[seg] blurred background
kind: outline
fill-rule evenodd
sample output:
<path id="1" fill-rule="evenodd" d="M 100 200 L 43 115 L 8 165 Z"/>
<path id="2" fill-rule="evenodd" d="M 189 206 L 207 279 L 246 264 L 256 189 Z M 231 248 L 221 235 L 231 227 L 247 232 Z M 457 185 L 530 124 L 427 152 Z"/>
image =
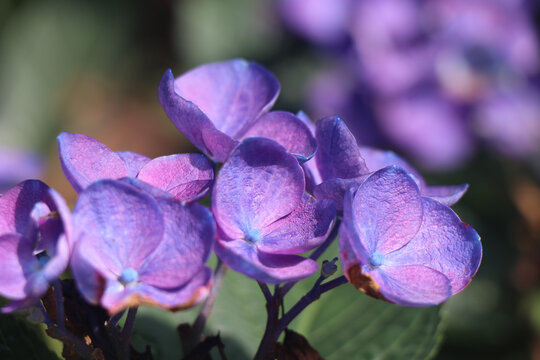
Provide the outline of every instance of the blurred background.
<path id="1" fill-rule="evenodd" d="M 470 184 L 469 192 L 453 209 L 482 236 L 485 255 L 479 272 L 468 288 L 443 306 L 445 333 L 437 359 L 540 359 L 540 155 L 540 11 L 533 0 L 183 0 L 130 1 L 80 0 L 0 0 L 0 190 L 26 178 L 40 178 L 57 190 L 73 205 L 77 197 L 59 167 L 55 136 L 62 131 L 88 134 L 115 150 L 130 150 L 152 157 L 174 153 L 196 151 L 168 119 L 157 100 L 157 85 L 166 68 L 171 68 L 176 76 L 199 64 L 239 57 L 259 62 L 275 73 L 283 89 L 275 109 L 306 112 L 313 119 L 337 113 L 347 122 L 360 143 L 394 150 L 420 169 L 430 184 Z M 161 314 L 149 312 L 144 324 L 156 324 Z M 138 335 L 144 340 L 143 324 Z"/>

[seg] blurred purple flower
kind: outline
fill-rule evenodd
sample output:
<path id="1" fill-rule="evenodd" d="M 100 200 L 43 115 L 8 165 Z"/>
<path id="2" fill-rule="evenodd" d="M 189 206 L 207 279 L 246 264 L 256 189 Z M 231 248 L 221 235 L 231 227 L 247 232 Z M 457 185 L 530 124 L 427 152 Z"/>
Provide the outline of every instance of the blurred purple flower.
<path id="1" fill-rule="evenodd" d="M 71 264 L 73 274 L 82 295 L 92 304 L 100 304 L 112 314 L 127 308 L 145 304 L 176 310 L 192 307 L 204 299 L 208 293 L 211 279 L 211 269 L 205 266 L 215 239 L 215 224 L 208 209 L 198 204 L 183 205 L 173 199 L 155 198 L 124 181 L 101 180 L 91 184 L 80 195 L 73 212 L 75 246 Z"/>
<path id="2" fill-rule="evenodd" d="M 375 172 L 355 191 L 349 191 L 345 200 L 343 223 L 340 228 L 339 239 L 341 261 L 346 276 L 351 283 L 366 294 L 401 305 L 418 307 L 440 304 L 467 286 L 478 269 L 482 254 L 480 238 L 474 229 L 462 222 L 451 209 L 440 203 L 429 198 L 421 196 L 417 185 L 413 178 L 402 169 L 395 166 L 390 166 Z"/>
<path id="3" fill-rule="evenodd" d="M 92 183 L 101 179 L 118 179 L 126 177 L 138 179 L 156 187 L 171 194 L 178 200 L 188 202 L 197 201 L 207 194 L 213 182 L 214 174 L 214 166 L 206 157 L 200 154 L 175 154 L 151 159 L 139 154 L 131 152 L 114 152 L 93 138 L 80 134 L 71 134 L 63 132 L 58 137 L 58 146 L 62 168 L 66 176 L 76 191 L 81 192 Z"/>
<path id="4" fill-rule="evenodd" d="M 0 263 L 2 267 L 0 274 L 0 295 L 13 300 L 10 304 L 2 308 L 2 312 L 10 312 L 32 306 L 45 294 L 51 283 L 57 279 L 68 266 L 71 250 L 71 214 L 65 202 L 58 193 L 39 180 L 27 180 L 10 189 L 0 197 Z"/>
<path id="5" fill-rule="evenodd" d="M 311 111 L 321 117 L 333 113 L 345 114 L 350 128 L 359 136 L 380 136 L 379 129 L 389 143 L 410 155 L 425 167 L 434 170 L 444 170 L 461 165 L 472 155 L 480 138 L 507 156 L 526 157 L 540 153 L 538 147 L 531 144 L 540 137 L 540 113 L 531 105 L 532 92 L 538 102 L 536 86 L 533 82 L 540 68 L 538 41 L 525 1 L 489 0 L 384 0 L 376 1 L 361 0 L 335 3 L 337 7 L 348 12 L 340 29 L 347 29 L 352 40 L 352 46 L 336 57 L 338 71 L 324 71 L 325 82 L 321 82 L 319 73 L 310 86 Z M 296 10 L 301 5 L 304 11 L 288 12 L 284 16 L 287 23 L 296 25 L 291 27 L 315 42 L 320 42 L 308 29 L 322 19 L 302 15 L 310 12 L 325 13 L 319 8 L 325 6 L 327 11 L 339 11 L 322 2 L 294 1 Z M 355 93 L 367 91 L 371 109 L 356 106 Z M 351 86 L 350 74 L 356 74 L 356 86 Z M 510 114 L 510 106 L 526 119 Z M 485 107 L 501 109 L 497 116 Z M 336 91 L 336 82 L 344 84 L 342 91 Z M 351 52 L 356 52 L 357 57 L 351 62 Z M 344 80 L 343 73 L 348 74 L 349 79 Z M 313 24 L 305 25 L 312 18 Z"/>
<path id="6" fill-rule="evenodd" d="M 43 161 L 37 154 L 24 151 L 4 148 L 6 149 L 0 149 L 0 194 L 7 190 L 16 184 L 27 179 L 37 179 L 42 176 L 43 168 Z"/>
<path id="7" fill-rule="evenodd" d="M 343 200 L 348 190 L 352 187 L 356 188 L 365 180 L 367 175 L 378 170 L 391 165 L 396 165 L 407 171 L 415 181 L 423 195 L 430 197 L 448 206 L 455 204 L 464 194 L 468 188 L 467 184 L 452 186 L 428 186 L 420 173 L 395 153 L 368 147 L 359 147 L 353 135 L 349 130 L 343 120 L 336 116 L 331 116 L 319 120 L 316 125 L 316 136 L 319 146 L 315 159 L 316 163 L 316 169 L 308 162 L 306 172 L 313 173 L 308 178 L 321 180 L 320 184 L 314 184 L 314 194 L 321 199 L 332 199 L 336 204 L 338 209 L 343 209 Z"/>
<path id="8" fill-rule="evenodd" d="M 237 143 L 246 137 L 259 136 L 274 139 L 302 161 L 309 159 L 316 151 L 316 142 L 303 122 L 293 114 L 281 111 L 268 112 L 276 100 L 280 89 L 279 81 L 270 72 L 260 65 L 240 59 L 202 65 L 175 79 L 170 69 L 164 74 L 159 87 L 159 96 L 161 104 L 169 117 L 181 132 L 197 147 L 208 156 L 219 162 L 224 162 Z"/>
<path id="9" fill-rule="evenodd" d="M 274 284 L 301 279 L 309 276 L 317 270 L 317 262 L 297 255 L 313 249 L 323 242 L 331 227 L 335 216 L 335 206 L 329 200 L 317 201 L 304 192 L 304 174 L 297 160 L 276 142 L 263 138 L 249 138 L 244 140 L 237 146 L 223 166 L 216 181 L 212 196 L 212 209 L 218 228 L 218 240 L 214 249 L 219 258 L 233 269 L 259 281 Z"/>

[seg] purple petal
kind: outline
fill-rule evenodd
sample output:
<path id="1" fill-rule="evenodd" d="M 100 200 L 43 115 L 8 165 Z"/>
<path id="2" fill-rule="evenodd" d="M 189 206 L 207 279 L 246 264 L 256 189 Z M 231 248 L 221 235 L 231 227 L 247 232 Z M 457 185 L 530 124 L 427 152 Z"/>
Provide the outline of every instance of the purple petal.
<path id="1" fill-rule="evenodd" d="M 128 170 L 122 158 L 107 147 L 96 140 L 85 135 L 79 134 L 70 134 L 63 131 L 57 138 L 60 161 L 65 175 L 76 191 L 80 192 L 89 185 L 94 182 L 101 179 L 117 179 L 128 176 Z"/>
<path id="2" fill-rule="evenodd" d="M 145 165 L 139 173 L 138 178 L 156 187 L 173 194 L 175 198 L 181 201 L 197 201 L 207 194 L 213 182 L 214 174 L 213 169 L 213 165 L 205 156 L 198 154 L 175 154 L 154 159 Z"/>
<path id="3" fill-rule="evenodd" d="M 326 199 L 331 200 L 335 203 L 337 210 L 343 210 L 343 204 L 344 198 L 349 189 L 353 189 L 356 190 L 361 183 L 368 177 L 363 175 L 362 177 L 350 179 L 342 179 L 338 178 L 325 181 L 322 183 L 316 186 L 313 192 L 316 198 L 321 199 Z"/>
<path id="4" fill-rule="evenodd" d="M 260 230 L 278 219 L 287 215 L 299 206 L 304 192 L 304 174 L 296 159 L 287 153 L 284 148 L 272 140 L 261 138 L 248 138 L 243 141 L 233 152 L 222 168 L 214 186 L 212 198 L 212 211 L 218 225 L 227 236 L 233 239 L 242 238 L 253 229 Z"/>
<path id="5" fill-rule="evenodd" d="M 202 267 L 192 279 L 186 284 L 180 287 L 172 289 L 163 289 L 143 283 L 138 283 L 132 286 L 124 287 L 120 284 L 116 282 L 109 282 L 106 287 L 105 291 L 101 300 L 101 305 L 107 309 L 110 314 L 115 314 L 127 308 L 142 305 L 147 305 L 156 306 L 174 311 L 186 309 L 195 306 L 207 297 L 211 284 L 212 270 L 207 267 Z"/>
<path id="6" fill-rule="evenodd" d="M 309 251 L 320 245 L 324 241 L 330 230 L 334 220 L 336 211 L 335 206 L 332 201 L 327 200 L 317 201 L 305 193 L 303 200 L 299 207 L 287 216 L 276 221 L 265 228 L 261 232 L 262 237 L 260 241 L 257 245 L 258 249 L 269 254 L 296 254 Z"/>
<path id="7" fill-rule="evenodd" d="M 159 100 L 167 115 L 173 122 L 178 129 L 199 149 L 208 156 L 217 161 L 224 162 L 236 144 L 236 142 L 229 136 L 218 130 L 205 113 L 194 103 L 185 99 L 176 92 L 175 80 L 172 71 L 166 71 L 161 80 L 158 91 L 159 95 Z"/>
<path id="8" fill-rule="evenodd" d="M 36 225 L 34 219 L 32 219 L 31 214 L 36 203 L 43 202 L 50 209 L 55 209 L 55 204 L 48 195 L 49 187 L 44 183 L 38 180 L 27 180 L 13 187 L 0 197 L 0 234 L 13 233 L 24 235 L 28 233 Z"/>
<path id="9" fill-rule="evenodd" d="M 123 178 L 119 180 L 119 181 L 132 186 L 142 191 L 156 199 L 172 199 L 175 197 L 170 193 L 160 189 L 141 180 L 134 178 Z"/>
<path id="10" fill-rule="evenodd" d="M 422 189 L 422 195 L 433 199 L 447 206 L 451 206 L 461 199 L 467 190 L 469 186 L 468 184 L 460 184 L 462 185 L 448 186 L 427 186 Z"/>
<path id="11" fill-rule="evenodd" d="M 118 273 L 114 273 L 109 270 L 110 258 L 103 258 L 96 254 L 95 247 L 92 241 L 77 241 L 74 246 L 70 267 L 78 289 L 82 296 L 90 303 L 95 305 L 98 304 L 105 286 L 106 279 L 116 280 Z"/>
<path id="12" fill-rule="evenodd" d="M 269 110 L 276 100 L 280 89 L 279 82 L 270 72 L 260 65 L 240 59 L 203 65 L 196 68 L 175 79 L 175 87 L 177 95 L 195 104 L 207 116 L 217 129 L 236 140 L 240 138 L 256 119 Z"/>
<path id="13" fill-rule="evenodd" d="M 162 215 L 155 200 L 151 197 L 135 188 L 122 182 L 111 180 L 102 180 L 89 186 L 85 191 L 81 193 L 74 209 L 73 218 L 76 241 L 92 243 L 85 247 L 86 255 L 91 261 L 99 261 L 106 265 L 108 270 L 119 276 L 123 269 L 130 268 L 137 270 L 146 257 L 150 255 L 162 240 L 164 228 Z"/>
<path id="14" fill-rule="evenodd" d="M 248 137 L 257 136 L 271 139 L 283 146 L 292 154 L 298 157 L 300 161 L 304 162 L 309 159 L 314 155 L 317 148 L 317 142 L 306 124 L 292 113 L 281 111 L 273 111 L 262 116 L 248 129 L 242 137 Z"/>
<path id="15" fill-rule="evenodd" d="M 352 211 L 348 216 L 353 216 L 350 220 L 354 224 L 359 236 L 359 241 L 370 255 L 376 252 L 384 254 L 400 248 L 411 240 L 420 227 L 422 220 L 422 199 L 417 186 L 412 177 L 403 170 L 395 166 L 391 166 L 380 170 L 371 175 L 358 189 L 354 197 Z"/>
<path id="16" fill-rule="evenodd" d="M 355 139 L 343 120 L 336 116 L 331 116 L 319 120 L 316 125 L 316 135 L 319 145 L 316 158 L 319 171 L 323 180 L 327 180 L 337 178 L 349 179 L 358 177 L 369 172 L 361 155 Z"/>
<path id="17" fill-rule="evenodd" d="M 27 297 L 28 293 L 26 288 L 28 277 L 39 268 L 39 263 L 32 253 L 32 242 L 19 235 L 13 234 L 0 235 L 0 262 L 2 265 L 2 271 L 0 271 L 0 295 L 12 299 L 23 299 Z"/>
<path id="18" fill-rule="evenodd" d="M 151 159 L 143 155 L 134 152 L 128 151 L 124 151 L 115 153 L 124 161 L 128 172 L 128 177 L 136 177 L 144 165 L 151 161 Z"/>
<path id="19" fill-rule="evenodd" d="M 311 40 L 325 44 L 331 45 L 342 41 L 346 38 L 350 10 L 353 3 L 351 0 L 283 0 L 279 2 L 281 13 L 284 19 L 292 29 Z"/>
<path id="20" fill-rule="evenodd" d="M 420 94 L 382 104 L 379 108 L 381 117 L 381 125 L 388 136 L 401 148 L 413 156 L 425 166 L 434 169 L 443 169 L 457 166 L 470 156 L 473 146 L 469 130 L 455 108 L 441 97 L 436 95 L 426 95 Z"/>
<path id="21" fill-rule="evenodd" d="M 308 277 L 317 271 L 318 266 L 315 261 L 294 255 L 271 255 L 258 250 L 254 245 L 242 240 L 223 241 L 218 240 L 214 249 L 218 257 L 226 264 L 234 270 L 254 279 L 261 282 L 273 284 L 277 284 L 289 281 L 296 281 Z"/>
<path id="22" fill-rule="evenodd" d="M 215 239 L 215 224 L 209 210 L 204 206 L 197 204 L 193 204 L 185 206 L 176 201 L 160 199 L 159 204 L 161 210 L 164 215 L 165 229 L 163 241 L 159 245 L 141 264 L 139 274 L 139 280 L 144 283 L 164 289 L 175 288 L 188 282 L 200 269 L 203 264 L 207 261 Z"/>
<path id="23" fill-rule="evenodd" d="M 311 133 L 311 134 L 315 136 L 315 131 L 316 129 L 315 124 L 311 119 L 304 111 L 301 110 L 297 112 L 296 116 L 305 124 L 306 124 Z"/>
<path id="24" fill-rule="evenodd" d="M 450 280 L 453 294 L 459 292 L 468 284 L 478 268 L 481 260 L 482 252 L 480 239 L 476 231 L 468 225 L 463 223 L 451 209 L 429 198 L 423 198 L 424 210 L 424 217 L 422 225 L 414 238 L 402 248 L 392 253 L 386 255 L 385 263 L 392 266 L 411 265 L 417 265 L 429 267 L 442 273 Z"/>
<path id="25" fill-rule="evenodd" d="M 413 176 L 419 188 L 421 189 L 425 187 L 425 182 L 421 174 L 406 161 L 395 153 L 393 151 L 376 149 L 371 147 L 361 146 L 360 151 L 369 170 L 373 172 L 388 166 L 395 165 L 403 169 Z"/>
<path id="26" fill-rule="evenodd" d="M 413 265 L 407 265 L 405 266 L 394 266 L 390 267 L 382 266 L 379 271 L 374 271 L 369 273 L 380 287 L 380 292 L 386 300 L 404 306 L 419 307 L 435 305 L 439 304 L 445 301 L 452 295 L 449 281 L 447 277 L 441 273 L 428 267 Z"/>

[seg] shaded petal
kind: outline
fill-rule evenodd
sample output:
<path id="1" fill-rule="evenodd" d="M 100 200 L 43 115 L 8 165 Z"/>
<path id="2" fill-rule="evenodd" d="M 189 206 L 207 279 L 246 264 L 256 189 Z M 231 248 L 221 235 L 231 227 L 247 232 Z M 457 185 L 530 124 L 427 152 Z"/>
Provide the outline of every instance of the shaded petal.
<path id="1" fill-rule="evenodd" d="M 28 279 L 34 271 L 39 270 L 39 265 L 37 260 L 32 253 L 32 246 L 31 241 L 25 240 L 22 236 L 14 234 L 7 234 L 0 237 L 0 262 L 2 265 L 2 271 L 0 271 L 0 295 L 12 299 L 25 299 L 28 295 L 26 288 Z"/>
<path id="2" fill-rule="evenodd" d="M 212 211 L 219 226 L 231 239 L 239 239 L 253 229 L 259 230 L 278 219 L 287 215 L 299 206 L 304 192 L 304 174 L 296 159 L 287 153 L 285 149 L 274 141 L 263 138 L 248 138 L 243 141 L 233 152 L 220 171 L 213 190 L 212 201 Z"/>
<path id="3" fill-rule="evenodd" d="M 349 189 L 346 194 L 343 203 L 343 216 L 342 223 L 339 230 L 339 238 L 340 260 L 346 276 L 349 268 L 352 266 L 359 264 L 367 264 L 369 261 L 370 255 L 361 242 L 355 224 L 355 219 L 353 215 L 353 205 L 356 189 Z"/>
<path id="4" fill-rule="evenodd" d="M 215 238 L 216 229 L 214 221 L 210 212 L 207 208 L 199 204 L 183 205 L 176 201 L 160 199 L 158 203 L 164 216 L 165 230 L 163 240 L 155 250 L 141 263 L 139 274 L 139 281 L 162 288 L 174 288 L 186 283 L 198 272 L 203 264 L 208 260 Z"/>
<path id="5" fill-rule="evenodd" d="M 81 134 L 73 134 L 62 132 L 57 138 L 60 161 L 65 175 L 76 191 L 80 192 L 89 185 L 94 182 L 101 179 L 117 179 L 128 176 L 128 170 L 125 163 L 120 156 L 96 140 L 88 136 Z"/>
<path id="6" fill-rule="evenodd" d="M 328 199 L 333 201 L 336 205 L 337 210 L 343 210 L 343 202 L 345 195 L 350 188 L 356 190 L 361 183 L 368 177 L 366 176 L 361 176 L 361 177 L 349 179 L 343 179 L 339 178 L 327 180 L 320 184 L 316 186 L 313 192 L 316 198 L 321 199 Z"/>
<path id="7" fill-rule="evenodd" d="M 208 117 L 197 105 L 192 102 L 187 100 L 178 94 L 175 89 L 175 80 L 171 70 L 167 70 L 161 80 L 158 90 L 159 100 L 167 115 L 173 122 L 178 129 L 199 149 L 208 156 L 218 161 L 224 161 L 235 146 L 235 142 L 227 135 L 216 129 L 213 123 Z"/>
<path id="8" fill-rule="evenodd" d="M 197 274 L 187 283 L 180 287 L 172 289 L 163 289 L 143 283 L 138 283 L 132 286 L 123 287 L 119 282 L 109 282 L 101 300 L 102 306 L 108 309 L 110 314 L 115 314 L 127 308 L 142 305 L 150 305 L 176 311 L 190 308 L 198 304 L 206 298 L 209 292 L 211 286 L 212 270 L 205 266 L 198 270 Z"/>
<path id="9" fill-rule="evenodd" d="M 175 197 L 171 193 L 167 192 L 136 178 L 123 178 L 119 180 L 119 181 L 132 186 L 144 192 L 149 195 L 150 195 L 156 199 L 172 199 Z"/>
<path id="10" fill-rule="evenodd" d="M 260 241 L 257 245 L 258 249 L 269 254 L 297 254 L 309 251 L 318 246 L 326 239 L 336 214 L 336 208 L 332 201 L 328 200 L 317 201 L 309 195 L 305 194 L 303 200 L 299 207 L 287 216 L 278 220 L 261 230 L 262 236 Z"/>
<path id="11" fill-rule="evenodd" d="M 71 271 L 75 280 L 78 289 L 82 296 L 90 303 L 95 305 L 98 304 L 104 290 L 106 281 L 108 279 L 116 280 L 118 273 L 117 266 L 112 266 L 109 257 L 102 257 L 96 254 L 95 247 L 91 239 L 87 240 L 81 239 L 75 243 L 70 265 Z M 111 267 L 113 271 L 108 268 Z"/>
<path id="12" fill-rule="evenodd" d="M 92 243 L 87 256 L 91 261 L 104 260 L 110 270 L 119 275 L 122 270 L 129 267 L 137 270 L 146 257 L 152 253 L 162 240 L 164 227 L 162 214 L 153 198 L 134 187 L 119 181 L 109 180 L 102 180 L 89 186 L 85 191 L 81 193 L 74 209 L 73 218 L 76 241 L 88 241 Z"/>
<path id="13" fill-rule="evenodd" d="M 291 113 L 282 111 L 273 111 L 262 116 L 245 132 L 244 137 L 258 136 L 268 138 L 275 141 L 286 148 L 289 152 L 297 157 L 299 161 L 304 162 L 309 159 L 314 155 L 317 148 L 317 142 L 307 125 L 300 119 Z"/>
<path id="14" fill-rule="evenodd" d="M 422 189 L 422 195 L 429 197 L 447 206 L 451 206 L 461 199 L 467 190 L 469 186 L 468 184 L 460 184 L 462 185 L 448 186 L 428 186 Z"/>
<path id="15" fill-rule="evenodd" d="M 44 183 L 38 180 L 28 180 L 20 183 L 3 194 L 0 198 L 0 234 L 13 233 L 24 235 L 31 231 L 35 231 L 36 222 L 31 216 L 36 203 L 42 202 L 50 209 L 54 209 L 56 206 L 48 194 L 50 188 Z"/>
<path id="16" fill-rule="evenodd" d="M 368 173 L 369 171 L 362 157 L 355 138 L 347 127 L 344 121 L 337 116 L 331 116 L 319 120 L 316 125 L 316 137 L 319 145 L 316 158 L 319 171 L 323 181 L 336 178 L 342 178 L 344 179 L 355 178 Z"/>
<path id="17" fill-rule="evenodd" d="M 451 209 L 431 199 L 423 197 L 424 217 L 422 225 L 414 238 L 402 248 L 387 255 L 385 263 L 392 266 L 405 265 L 420 265 L 434 269 L 442 273 L 450 280 L 453 294 L 459 292 L 467 285 L 478 269 L 482 255 L 482 250 L 480 238 L 474 229 L 461 221 Z"/>
<path id="18" fill-rule="evenodd" d="M 267 70 L 259 64 L 241 59 L 236 59 L 227 61 L 202 65 L 182 75 L 175 80 L 175 87 L 177 95 L 197 105 L 211 121 L 217 129 L 234 139 L 238 140 L 258 117 L 265 113 L 272 107 L 278 96 L 280 87 L 278 80 Z"/>
<path id="19" fill-rule="evenodd" d="M 353 201 L 351 222 L 355 224 L 359 236 L 360 242 L 370 255 L 376 252 L 384 254 L 400 248 L 411 240 L 420 227 L 422 220 L 422 199 L 417 186 L 412 177 L 402 169 L 395 166 L 390 166 L 376 172 L 365 180 L 357 191 Z"/>
<path id="20" fill-rule="evenodd" d="M 124 161 L 128 172 L 128 177 L 136 177 L 139 172 L 144 165 L 151 161 L 151 159 L 143 155 L 134 152 L 128 151 L 124 151 L 115 153 Z"/>
<path id="21" fill-rule="evenodd" d="M 266 283 L 275 284 L 290 281 L 296 281 L 308 277 L 317 271 L 318 266 L 315 261 L 294 255 L 279 255 L 267 254 L 257 250 L 256 246 L 243 240 L 222 241 L 218 240 L 214 249 L 217 256 L 232 269 L 258 281 Z"/>
<path id="22" fill-rule="evenodd" d="M 411 265 L 405 266 L 383 266 L 377 271 L 370 272 L 369 274 L 379 286 L 379 290 L 386 300 L 403 306 L 420 307 L 435 305 L 439 304 L 445 301 L 452 295 L 451 291 L 450 282 L 446 276 L 439 272 L 428 267 Z"/>
<path id="23" fill-rule="evenodd" d="M 208 192 L 213 182 L 214 174 L 213 165 L 204 155 L 198 154 L 177 154 L 155 158 L 144 166 L 139 173 L 137 178 L 174 195 L 175 198 L 181 201 L 195 201 L 205 196 Z"/>

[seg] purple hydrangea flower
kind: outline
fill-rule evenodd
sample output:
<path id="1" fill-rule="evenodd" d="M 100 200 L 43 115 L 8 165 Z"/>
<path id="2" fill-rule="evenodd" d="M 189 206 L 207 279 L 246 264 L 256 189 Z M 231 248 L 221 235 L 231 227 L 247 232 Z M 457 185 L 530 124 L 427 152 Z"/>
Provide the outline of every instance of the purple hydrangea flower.
<path id="1" fill-rule="evenodd" d="M 212 196 L 212 209 L 218 228 L 218 239 L 214 251 L 231 268 L 259 281 L 267 283 L 278 283 L 305 278 L 316 272 L 317 262 L 297 255 L 313 249 L 323 242 L 332 225 L 335 214 L 335 206 L 329 200 L 317 201 L 304 192 L 304 174 L 297 160 L 286 151 L 282 146 L 271 140 L 263 138 L 248 138 L 238 145 L 224 164 L 215 183 Z"/>
<path id="2" fill-rule="evenodd" d="M 537 140 L 540 136 L 540 114 L 530 102 L 532 96 L 537 103 L 537 84 L 540 56 L 537 36 L 525 1 L 487 0 L 406 0 L 354 1 L 350 0 L 328 3 L 321 1 L 283 1 L 281 8 L 286 22 L 296 31 L 314 42 L 321 42 L 318 33 L 309 30 L 320 22 L 332 29 L 348 32 L 352 41 L 349 48 L 340 45 L 331 71 L 321 70 L 310 85 L 310 111 L 319 116 L 333 113 L 345 114 L 351 130 L 362 140 L 366 135 L 379 137 L 406 153 L 425 168 L 441 171 L 459 166 L 472 156 L 478 144 L 483 140 L 506 156 L 526 158 L 537 155 L 539 151 Z M 331 15 L 327 20 L 314 15 L 324 14 L 325 10 L 329 13 L 347 13 L 339 18 L 345 23 L 335 24 Z M 358 106 L 358 94 L 367 94 L 369 107 Z M 331 41 L 342 42 L 335 37 L 329 37 L 325 44 Z M 356 78 L 351 78 L 350 73 L 359 74 Z M 515 112 L 524 114 L 516 117 Z"/>
<path id="3" fill-rule="evenodd" d="M 43 161 L 38 155 L 30 152 L 4 148 L 6 149 L 0 149 L 0 194 L 22 181 L 28 179 L 36 179 L 41 177 L 43 170 Z"/>
<path id="4" fill-rule="evenodd" d="M 45 293 L 49 287 L 68 266 L 71 250 L 71 214 L 65 202 L 58 193 L 39 180 L 27 180 L 10 189 L 0 197 L 0 263 L 2 267 L 0 274 L 0 295 L 13 300 L 10 304 L 3 308 L 1 312 L 9 312 L 25 308 L 34 305 Z"/>
<path id="5" fill-rule="evenodd" d="M 206 157 L 200 154 L 176 154 L 150 159 L 142 155 L 132 152 L 114 152 L 93 138 L 80 134 L 71 134 L 63 132 L 58 137 L 58 146 L 61 164 L 66 176 L 76 191 L 80 192 L 94 182 L 101 179 L 120 179 L 126 177 L 138 179 L 172 194 L 175 198 L 181 201 L 191 202 L 199 200 L 207 194 L 213 182 L 214 172 L 214 166 Z"/>
<path id="6" fill-rule="evenodd" d="M 112 314 L 127 308 L 145 304 L 171 309 L 184 309 L 195 305 L 205 298 L 209 290 L 211 278 L 211 269 L 205 266 L 215 238 L 215 224 L 209 210 L 198 204 L 185 205 L 171 198 L 156 197 L 130 184 L 129 181 L 101 180 L 93 183 L 81 193 L 73 211 L 75 245 L 71 265 L 73 274 L 81 294 L 91 303 L 100 304 Z"/>
<path id="7" fill-rule="evenodd" d="M 297 32 L 308 38 L 318 43 L 331 45 L 336 43 L 343 42 L 347 35 L 348 29 L 348 21 L 350 17 L 350 6 L 351 0 L 283 0 L 278 2 L 283 17 L 287 24 Z"/>
<path id="8" fill-rule="evenodd" d="M 414 179 L 405 171 L 395 166 L 389 166 L 374 173 L 355 191 L 350 189 L 345 200 L 343 222 L 339 234 L 340 257 L 347 279 L 360 290 L 370 295 L 399 305 L 419 307 L 440 304 L 466 287 L 478 269 L 482 254 L 480 238 L 474 229 L 462 222 L 452 210 L 439 202 L 422 196 Z"/>
<path id="9" fill-rule="evenodd" d="M 312 175 L 311 178 L 320 178 L 322 182 L 314 187 L 314 194 L 320 199 L 331 199 L 336 202 L 338 209 L 342 209 L 343 198 L 350 187 L 356 187 L 363 182 L 370 173 L 390 165 L 396 165 L 406 170 L 414 179 L 420 189 L 422 195 L 427 196 L 449 206 L 455 204 L 464 194 L 468 188 L 467 184 L 452 186 L 428 186 L 422 176 L 402 158 L 390 151 L 385 151 L 367 147 L 359 147 L 353 135 L 349 130 L 343 120 L 336 116 L 331 116 L 318 121 L 316 125 L 316 136 L 319 143 L 319 148 L 315 157 L 317 169 L 309 168 L 307 170 L 318 172 L 318 175 Z"/>
<path id="10" fill-rule="evenodd" d="M 164 74 L 159 87 L 159 96 L 161 104 L 169 117 L 183 134 L 197 147 L 208 156 L 219 162 L 225 161 L 232 150 L 243 138 L 257 136 L 269 138 L 278 142 L 302 161 L 310 158 L 316 150 L 316 142 L 304 123 L 293 114 L 281 111 L 268 112 L 276 100 L 280 89 L 278 81 L 271 73 L 260 65 L 240 59 L 202 65 L 175 79 L 170 69 Z"/>

